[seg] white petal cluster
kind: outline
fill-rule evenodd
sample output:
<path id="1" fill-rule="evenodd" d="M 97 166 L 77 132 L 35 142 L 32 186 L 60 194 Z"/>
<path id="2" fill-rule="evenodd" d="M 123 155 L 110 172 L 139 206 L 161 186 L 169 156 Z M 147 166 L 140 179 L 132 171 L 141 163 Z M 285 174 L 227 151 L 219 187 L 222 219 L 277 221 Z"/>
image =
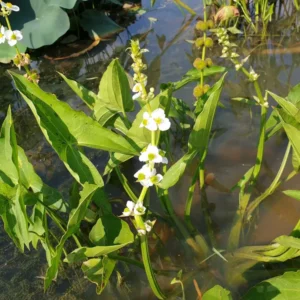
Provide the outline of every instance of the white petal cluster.
<path id="1" fill-rule="evenodd" d="M 145 187 L 149 187 L 159 183 L 163 178 L 164 177 L 160 174 L 157 174 L 156 169 L 153 167 L 151 167 L 147 164 L 134 174 L 134 176 L 141 185 Z"/>
<path id="2" fill-rule="evenodd" d="M 20 9 L 17 5 L 13 5 L 13 4 L 8 2 L 6 3 L 2 1 L 1 2 L 1 7 L 5 9 L 5 10 L 10 12 L 13 11 L 17 12 L 21 10 Z"/>
<path id="3" fill-rule="evenodd" d="M 165 131 L 169 129 L 171 125 L 170 121 L 165 115 L 165 113 L 163 109 L 159 108 L 155 110 L 150 114 L 148 112 L 144 112 L 143 117 L 142 123 L 140 125 L 141 128 L 144 127 L 151 131 L 157 131 L 155 130 Z"/>
<path id="4" fill-rule="evenodd" d="M 15 30 L 14 31 L 6 29 L 4 26 L 1 26 L 0 33 L 0 44 L 6 43 L 4 42 L 7 41 L 10 46 L 14 46 L 18 43 L 17 42 L 23 39 L 23 35 L 22 35 L 21 31 Z"/>
<path id="5" fill-rule="evenodd" d="M 168 159 L 165 157 L 165 153 L 164 151 L 159 149 L 158 147 L 151 144 L 149 144 L 145 150 L 146 151 L 141 152 L 139 159 L 141 162 L 156 163 L 161 163 L 166 164 L 168 163 Z"/>
<path id="6" fill-rule="evenodd" d="M 18 43 L 17 42 L 23 39 L 23 35 L 22 35 L 21 31 L 15 30 L 14 31 L 10 30 L 6 30 L 5 33 L 5 37 L 7 41 L 10 46 L 14 46 Z"/>
<path id="7" fill-rule="evenodd" d="M 138 215 L 140 216 L 145 214 L 146 209 L 141 202 L 134 203 L 133 201 L 127 201 L 126 206 L 126 207 L 123 212 L 121 216 L 122 217 L 126 217 Z"/>
<path id="8" fill-rule="evenodd" d="M 148 220 L 144 223 L 145 229 L 142 229 L 140 228 L 137 230 L 139 235 L 141 236 L 146 235 L 146 233 L 151 231 L 154 225 L 155 221 L 152 221 Z"/>

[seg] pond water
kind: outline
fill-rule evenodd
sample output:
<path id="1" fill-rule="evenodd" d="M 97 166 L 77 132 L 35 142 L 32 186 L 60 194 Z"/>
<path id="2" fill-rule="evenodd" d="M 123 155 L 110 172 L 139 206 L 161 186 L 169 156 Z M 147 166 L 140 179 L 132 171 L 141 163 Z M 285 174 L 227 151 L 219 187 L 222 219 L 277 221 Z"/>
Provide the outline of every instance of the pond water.
<path id="1" fill-rule="evenodd" d="M 76 109 L 86 109 L 81 102 L 59 77 L 58 71 L 96 91 L 99 80 L 110 60 L 117 56 L 126 70 L 130 73 L 130 61 L 125 50 L 128 46 L 129 39 L 139 37 L 150 52 L 145 55 L 148 66 L 148 84 L 158 89 L 161 83 L 179 80 L 191 66 L 196 54 L 188 40 L 193 39 L 196 19 L 183 15 L 172 1 L 158 1 L 152 10 L 145 1 L 144 6 L 147 11 L 114 39 L 100 44 L 86 55 L 73 59 L 58 61 L 42 59 L 32 62 L 41 72 L 41 85 L 44 89 L 53 93 Z M 119 272 L 126 277 L 112 283 L 100 297 L 95 294 L 95 286 L 83 278 L 80 268 L 74 267 L 61 270 L 57 283 L 52 285 L 47 294 L 43 293 L 43 277 L 46 267 L 43 251 L 31 251 L 21 255 L 3 231 L 0 231 L 0 299 L 131 299 L 152 298 L 144 273 L 138 269 L 128 269 L 120 263 Z M 219 58 L 220 49 L 216 48 L 209 54 L 216 64 L 226 65 L 229 72 L 221 99 L 226 108 L 218 108 L 214 124 L 214 136 L 210 144 L 206 167 L 207 172 L 214 173 L 218 181 L 225 187 L 230 188 L 235 184 L 254 162 L 256 154 L 256 146 L 259 129 L 259 107 L 253 108 L 231 100 L 234 97 L 251 97 L 253 93 L 252 87 L 241 75 L 234 72 L 234 67 Z M 294 14 L 288 17 L 286 12 L 280 14 L 277 20 L 272 24 L 271 35 L 265 42 L 261 43 L 258 37 L 249 37 L 246 43 L 243 39 L 235 41 L 240 45 L 239 51 L 245 55 L 252 54 L 250 60 L 265 88 L 282 96 L 286 95 L 289 89 L 300 81 L 300 35 L 294 34 L 293 28 L 300 17 Z M 8 105 L 12 106 L 19 143 L 25 150 L 36 170 L 49 186 L 58 187 L 64 194 L 71 182 L 71 178 L 63 165 L 45 141 L 32 115 L 25 103 L 14 89 L 4 66 L 0 66 L 1 93 L 0 98 L 0 124 L 4 119 Z M 244 244 L 265 244 L 282 234 L 289 234 L 299 219 L 300 213 L 300 203 L 277 191 L 261 205 L 259 218 Z M 228 230 L 237 207 L 238 199 L 237 192 L 230 194 L 209 187 L 207 191 L 211 214 L 220 249 L 225 248 L 228 235 Z M 266 144 L 265 155 L 262 174 L 257 186 L 257 195 L 265 190 L 268 186 L 279 168 L 288 140 L 281 135 Z M 180 186 L 170 190 L 176 212 L 182 217 L 187 189 L 193 174 L 193 166 L 187 171 Z M 203 270 L 194 275 L 200 287 L 204 289 L 215 282 L 212 278 L 217 276 L 219 284 L 223 282 L 217 269 Z M 198 197 L 194 201 L 192 218 L 195 225 L 203 233 L 204 222 Z M 108 155 L 99 151 L 89 151 L 88 155 L 99 169 L 103 170 Z M 193 83 L 179 91 L 176 96 L 192 106 L 194 101 L 192 94 Z M 154 249 L 152 260 L 158 268 L 168 268 L 167 260 L 163 261 L 164 254 Z M 172 246 L 172 231 L 166 231 L 168 242 L 168 248 L 177 259 L 178 264 L 185 264 L 180 257 L 182 253 Z M 126 200 L 126 195 L 118 185 L 110 185 L 111 194 Z M 189 0 L 185 2 L 201 14 L 201 1 Z M 295 178 L 283 187 L 287 189 L 299 189 L 299 182 Z M 188 299 L 194 299 L 193 285 L 190 286 Z M 162 278 L 161 282 L 163 286 L 168 286 L 169 282 Z M 290 164 L 284 174 L 288 174 L 292 168 Z M 132 166 L 127 164 L 129 175 Z M 285 26 L 289 20 L 292 26 Z M 152 205 L 159 210 L 159 204 Z M 295 18 L 293 24 L 290 18 Z"/>

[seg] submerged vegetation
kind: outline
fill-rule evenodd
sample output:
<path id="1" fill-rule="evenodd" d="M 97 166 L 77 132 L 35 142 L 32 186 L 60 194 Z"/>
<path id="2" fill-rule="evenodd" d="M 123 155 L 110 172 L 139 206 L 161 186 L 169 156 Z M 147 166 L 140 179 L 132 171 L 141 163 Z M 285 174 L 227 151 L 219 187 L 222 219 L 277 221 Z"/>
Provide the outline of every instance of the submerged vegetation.
<path id="1" fill-rule="evenodd" d="M 131 40 L 127 50 L 133 74 L 131 84 L 118 59 L 113 59 L 102 76 L 97 94 L 61 73 L 63 80 L 86 105 L 87 113 L 74 109 L 40 87 L 38 71 L 31 68 L 30 57 L 20 46 L 24 33 L 13 28 L 10 21 L 11 15 L 19 12 L 19 6 L 1 2 L 1 14 L 6 25 L 1 27 L 0 42 L 16 51 L 13 62 L 19 70 L 24 69 L 25 73 L 9 71 L 15 87 L 29 107 L 42 133 L 73 178 L 68 194 L 47 185 L 37 173 L 18 142 L 10 107 L 0 130 L 0 214 L 5 231 L 19 250 L 44 248 L 48 266 L 44 278 L 44 287 L 46 291 L 56 279 L 63 263 L 81 267 L 83 276 L 95 284 L 97 293 L 101 294 L 111 280 L 117 280 L 119 288 L 122 281 L 122 268 L 140 268 L 145 274 L 153 294 L 157 299 L 186 298 L 187 290 L 201 299 L 292 299 L 299 290 L 300 272 L 296 261 L 300 254 L 300 219 L 291 233 L 279 236 L 267 244 L 254 245 L 248 242 L 247 236 L 260 217 L 259 208 L 266 199 L 293 178 L 299 177 L 300 165 L 300 84 L 293 87 L 284 98 L 265 88 L 259 74 L 250 64 L 249 56 L 243 56 L 234 40 L 244 29 L 245 36 L 260 32 L 262 40 L 267 36 L 268 24 L 274 13 L 274 2 L 254 0 L 255 19 L 246 2 L 241 0 L 230 6 L 203 0 L 203 17 L 195 23 L 195 39 L 190 42 L 198 57 L 193 59 L 193 68 L 180 80 L 160 85 L 159 91 L 148 85 L 147 66 L 143 57 L 148 51 L 138 39 Z M 213 124 L 219 108 L 224 107 L 221 95 L 229 80 L 226 68 L 215 64 L 215 58 L 211 54 L 218 46 L 224 65 L 233 64 L 235 72 L 240 73 L 251 86 L 254 94 L 252 98 L 237 97 L 233 100 L 260 109 L 260 129 L 258 134 L 255 160 L 239 181 L 230 189 L 223 186 L 212 173 L 207 173 L 206 164 L 210 143 L 214 134 Z M 233 198 L 238 190 L 238 203 L 227 240 L 226 250 L 221 244 L 213 221 L 207 190 L 214 185 Z M 257 189 L 261 176 L 266 143 L 284 133 L 286 140 L 286 148 L 279 167 L 269 186 L 260 194 Z M 187 171 L 192 172 L 192 178 L 185 193 L 183 219 L 175 212 L 174 203 L 179 199 L 172 189 L 179 187 Z M 102 175 L 88 155 L 88 148 L 107 152 L 109 157 Z M 191 82 L 193 89 L 194 106 L 190 107 L 181 99 L 176 98 L 176 93 Z M 108 186 L 117 180 L 126 194 L 126 201 L 109 194 Z M 203 216 L 203 227 L 198 227 L 193 223 L 192 210 L 198 206 Z M 157 248 L 163 252 L 167 267 L 152 260 Z M 175 254 L 171 253 L 161 228 L 168 228 L 167 233 L 171 238 Z M 300 201 L 300 190 L 283 190 L 285 195 Z M 289 162 L 294 169 L 286 176 Z M 202 203 L 193 203 L 199 193 Z M 272 266 L 277 264 L 284 266 L 280 269 Z M 126 166 L 130 165 L 131 173 L 127 171 Z M 298 1 L 294 5 L 298 10 Z"/>

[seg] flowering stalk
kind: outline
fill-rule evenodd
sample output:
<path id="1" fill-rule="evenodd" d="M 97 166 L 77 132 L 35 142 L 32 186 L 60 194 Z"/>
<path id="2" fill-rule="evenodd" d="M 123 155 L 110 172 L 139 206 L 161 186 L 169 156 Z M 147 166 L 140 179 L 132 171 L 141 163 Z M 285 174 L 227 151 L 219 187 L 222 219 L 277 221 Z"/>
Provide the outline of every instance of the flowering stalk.
<path id="1" fill-rule="evenodd" d="M 27 74 L 24 76 L 36 84 L 38 82 L 39 78 L 36 70 L 30 71 L 28 66 L 30 63 L 30 55 L 23 53 L 21 53 L 17 44 L 17 43 L 23 39 L 23 36 L 20 30 L 12 30 L 12 28 L 9 19 L 9 15 L 13 12 L 19 12 L 20 8 L 17 6 L 10 3 L 6 3 L 0 0 L 1 7 L 1 11 L 0 15 L 4 17 L 8 28 L 7 30 L 4 26 L 1 27 L 0 36 L 0 43 L 4 43 L 7 41 L 8 44 L 16 49 L 16 56 L 13 61 L 16 66 L 17 66 L 20 70 L 23 66 Z"/>

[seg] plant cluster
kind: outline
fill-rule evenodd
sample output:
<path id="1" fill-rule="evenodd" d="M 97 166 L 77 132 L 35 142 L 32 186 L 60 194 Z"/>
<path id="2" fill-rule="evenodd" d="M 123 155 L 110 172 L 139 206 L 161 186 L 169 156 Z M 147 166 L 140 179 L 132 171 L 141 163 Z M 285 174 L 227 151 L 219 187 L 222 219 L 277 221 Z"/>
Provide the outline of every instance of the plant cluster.
<path id="1" fill-rule="evenodd" d="M 99 294 L 103 291 L 119 262 L 144 269 L 151 289 L 158 299 L 166 299 L 172 296 L 163 291 L 155 274 L 160 272 L 153 269 L 147 240 L 156 232 L 156 223 L 161 222 L 172 224 L 180 238 L 180 247 L 188 249 L 186 259 L 192 261 L 193 271 L 182 265 L 183 270 L 176 269 L 177 276 L 172 280 L 174 271 L 162 273 L 170 280 L 170 284 L 180 284 L 185 298 L 184 284 L 189 285 L 195 272 L 215 263 L 224 277 L 223 283 L 229 288 L 245 284 L 244 274 L 258 263 L 273 264 L 287 261 L 300 256 L 300 221 L 289 236 L 280 236 L 268 245 L 244 246 L 242 238 L 256 218 L 256 211 L 260 204 L 282 184 L 299 174 L 300 167 L 300 107 L 299 103 L 300 85 L 295 86 L 285 99 L 269 91 L 263 91 L 258 75 L 249 64 L 247 58 L 241 58 L 226 28 L 216 26 L 206 15 L 206 5 L 204 5 L 204 20 L 196 23 L 196 30 L 203 34 L 194 42 L 194 46 L 202 49 L 202 56 L 194 61 L 194 66 L 180 81 L 164 85 L 156 95 L 153 87 L 148 88 L 143 55 L 147 50 L 142 48 L 138 40 L 132 40 L 128 50 L 132 60 L 134 86 L 130 87 L 126 74 L 117 59 L 112 61 L 100 81 L 98 94 L 90 91 L 78 83 L 61 75 L 64 80 L 85 103 L 90 111 L 90 115 L 74 110 L 67 104 L 58 100 L 54 94 L 47 93 L 40 88 L 30 69 L 29 58 L 18 50 L 18 43 L 12 45 L 16 50 L 15 65 L 25 69 L 27 77 L 10 71 L 13 82 L 32 112 L 43 134 L 74 179 L 70 192 L 70 196 L 67 200 L 55 189 L 45 184 L 35 171 L 24 151 L 18 144 L 10 108 L 0 130 L 0 214 L 5 230 L 20 251 L 41 245 L 45 250 L 48 266 L 45 276 L 45 290 L 56 278 L 62 261 L 69 264 L 81 263 L 83 273 L 90 281 L 95 283 Z M 256 94 L 248 103 L 259 106 L 261 114 L 256 158 L 251 167 L 232 190 L 239 189 L 239 202 L 230 232 L 226 250 L 220 250 L 208 207 L 209 203 L 206 191 L 214 177 L 207 179 L 205 173 L 205 164 L 215 116 L 227 74 L 223 74 L 211 87 L 203 83 L 206 77 L 225 73 L 225 68 L 212 64 L 211 58 L 206 57 L 207 49 L 213 46 L 215 37 L 222 48 L 220 56 L 231 61 L 235 66 L 234 71 L 242 72 L 251 83 Z M 288 140 L 287 148 L 278 171 L 269 187 L 256 198 L 254 191 L 261 172 L 265 143 L 281 131 L 286 133 Z M 180 182 L 185 170 L 192 165 L 196 166 L 186 199 L 183 220 L 175 213 L 168 190 Z M 113 209 L 105 188 L 104 175 L 109 180 L 112 171 L 116 174 L 128 198 L 121 213 Z M 185 152 L 175 163 L 176 154 L 172 146 L 172 125 L 188 114 L 191 128 L 181 127 L 187 137 Z M 205 231 L 195 227 L 191 218 L 191 211 L 197 184 L 200 191 L 202 209 L 205 222 Z M 196 99 L 194 108 L 189 108 L 184 102 L 173 97 L 173 93 L 192 81 L 198 83 L 193 93 Z M 102 175 L 85 153 L 85 147 L 109 152 L 110 157 Z M 287 281 L 294 290 L 293 280 L 300 279 L 300 272 L 289 272 L 282 276 L 267 280 L 282 294 Z M 0 39 L 8 42 L 16 39 L 10 33 L 9 16 L 11 11 L 19 11 L 15 6 L 1 2 L 3 15 L 9 28 L 0 29 L 4 36 Z M 203 295 L 203 299 L 232 299 L 230 292 L 217 284 Z M 133 185 L 123 172 L 122 164 L 129 160 L 139 161 L 140 169 L 132 174 L 136 181 Z M 251 289 L 242 299 L 247 300 L 272 294 L 273 290 L 264 290 L 264 281 Z M 165 212 L 161 216 L 151 209 L 154 201 L 158 201 Z M 291 156 L 294 169 L 286 178 L 283 172 Z M 300 192 L 296 190 L 287 190 L 286 194 L 299 200 Z M 132 112 L 140 104 L 133 122 L 128 117 L 128 112 Z M 268 100 L 271 96 L 277 103 L 278 107 L 269 107 Z M 81 229 L 84 222 L 88 231 L 88 235 Z M 173 294 L 182 292 L 174 287 Z M 140 246 L 141 261 L 137 250 Z M 65 246 L 69 240 L 71 249 Z M 61 233 L 54 232 L 53 227 Z"/>

